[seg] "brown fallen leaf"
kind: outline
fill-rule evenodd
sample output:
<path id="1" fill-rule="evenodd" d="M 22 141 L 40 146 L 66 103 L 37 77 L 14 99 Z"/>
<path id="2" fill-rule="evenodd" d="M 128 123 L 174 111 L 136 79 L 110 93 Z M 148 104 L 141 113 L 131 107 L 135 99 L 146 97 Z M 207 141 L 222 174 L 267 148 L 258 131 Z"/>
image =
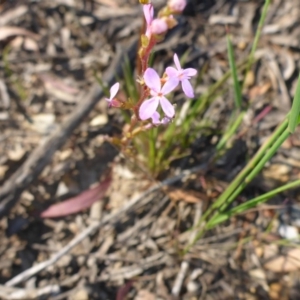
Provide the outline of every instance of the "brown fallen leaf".
<path id="1" fill-rule="evenodd" d="M 90 189 L 83 192 L 77 196 L 68 199 L 60 203 L 52 205 L 41 213 L 39 217 L 46 218 L 52 218 L 65 216 L 76 213 L 85 209 L 91 206 L 95 202 L 104 196 L 107 190 L 111 183 L 111 178 L 109 177 L 95 187 Z"/>
<path id="2" fill-rule="evenodd" d="M 267 92 L 269 91 L 271 87 L 271 83 L 268 81 L 259 85 L 257 85 L 253 87 L 249 90 L 249 98 L 253 99 L 259 96 L 263 96 Z"/>
<path id="3" fill-rule="evenodd" d="M 166 188 L 165 190 L 170 198 L 174 201 L 178 201 L 182 200 L 188 203 L 198 203 L 204 200 L 207 200 L 207 196 L 202 193 L 191 190 L 187 190 L 176 188 Z"/>
<path id="4" fill-rule="evenodd" d="M 279 273 L 286 272 L 291 272 L 300 269 L 300 248 L 295 248 L 290 250 L 285 254 L 283 254 L 275 258 L 270 260 L 264 264 L 264 267 L 268 270 Z"/>
<path id="5" fill-rule="evenodd" d="M 35 40 L 39 40 L 40 36 L 30 31 L 19 27 L 9 26 L 0 26 L 0 41 L 4 40 L 10 37 L 20 35 L 27 36 Z"/>

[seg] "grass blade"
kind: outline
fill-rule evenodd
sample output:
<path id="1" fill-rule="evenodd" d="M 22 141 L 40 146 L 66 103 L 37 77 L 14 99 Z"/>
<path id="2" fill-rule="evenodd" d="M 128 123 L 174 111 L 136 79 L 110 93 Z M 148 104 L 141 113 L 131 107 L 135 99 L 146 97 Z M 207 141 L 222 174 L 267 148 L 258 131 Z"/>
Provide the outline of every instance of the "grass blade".
<path id="1" fill-rule="evenodd" d="M 238 80 L 237 72 L 237 68 L 235 62 L 234 56 L 234 52 L 230 36 L 227 33 L 227 40 L 228 56 L 230 67 L 232 77 L 234 86 L 234 98 L 236 109 L 240 109 L 242 104 L 242 96 L 240 84 Z"/>
<path id="2" fill-rule="evenodd" d="M 300 113 L 300 73 L 299 76 L 297 84 L 296 91 L 293 101 L 292 107 L 290 112 L 289 121 L 288 127 L 290 132 L 293 133 L 295 130 L 298 124 L 298 120 Z"/>
<path id="3" fill-rule="evenodd" d="M 296 180 L 296 181 L 286 184 L 262 195 L 254 198 L 250 200 L 235 207 L 227 212 L 217 215 L 208 222 L 206 226 L 207 229 L 211 229 L 220 223 L 227 220 L 231 217 L 238 214 L 242 213 L 256 206 L 265 202 L 272 197 L 282 192 L 296 187 L 300 185 L 300 180 Z"/>

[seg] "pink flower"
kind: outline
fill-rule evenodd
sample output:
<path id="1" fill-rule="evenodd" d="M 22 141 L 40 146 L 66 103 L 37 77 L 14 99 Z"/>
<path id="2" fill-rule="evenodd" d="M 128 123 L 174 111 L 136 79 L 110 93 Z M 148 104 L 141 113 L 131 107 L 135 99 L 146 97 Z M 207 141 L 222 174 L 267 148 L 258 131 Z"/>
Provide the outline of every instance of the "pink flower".
<path id="1" fill-rule="evenodd" d="M 167 67 L 166 70 L 166 74 L 167 74 L 169 78 L 176 78 L 178 82 L 180 81 L 182 85 L 182 88 L 184 92 L 187 97 L 192 98 L 194 97 L 194 92 L 192 87 L 189 81 L 191 77 L 196 75 L 197 74 L 197 70 L 192 68 L 182 69 L 177 55 L 175 52 L 174 57 L 174 62 L 177 68 L 176 70 L 174 67 Z"/>
<path id="2" fill-rule="evenodd" d="M 174 12 L 182 12 L 186 6 L 186 0 L 169 0 L 168 5 L 171 11 Z"/>
<path id="3" fill-rule="evenodd" d="M 118 93 L 119 88 L 119 84 L 118 82 L 114 84 L 110 89 L 110 97 L 105 99 L 108 103 L 110 108 L 111 107 L 119 107 L 118 102 L 114 99 L 117 93 Z"/>
<path id="4" fill-rule="evenodd" d="M 141 120 L 145 120 L 151 118 L 155 113 L 157 109 L 159 104 L 160 104 L 163 111 L 168 118 L 171 119 L 175 116 L 175 111 L 173 106 L 165 96 L 167 94 L 171 92 L 178 84 L 178 79 L 174 78 L 170 78 L 164 85 L 162 88 L 160 78 L 156 71 L 151 68 L 147 68 L 144 74 L 144 79 L 145 83 L 150 89 L 150 93 L 153 97 L 149 99 L 144 101 L 140 107 L 139 111 L 139 115 Z"/>

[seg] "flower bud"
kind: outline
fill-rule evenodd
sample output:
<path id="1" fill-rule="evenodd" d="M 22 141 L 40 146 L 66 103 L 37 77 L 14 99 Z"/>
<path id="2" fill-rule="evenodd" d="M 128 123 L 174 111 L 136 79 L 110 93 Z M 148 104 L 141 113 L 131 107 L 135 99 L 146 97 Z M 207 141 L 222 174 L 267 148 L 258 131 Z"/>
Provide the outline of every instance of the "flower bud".
<path id="1" fill-rule="evenodd" d="M 169 0 L 168 5 L 169 9 L 174 13 L 179 13 L 183 11 L 186 6 L 186 0 Z"/>
<path id="2" fill-rule="evenodd" d="M 151 24 L 151 33 L 157 35 L 163 34 L 164 33 L 168 30 L 168 26 L 167 22 L 163 19 L 154 19 Z"/>

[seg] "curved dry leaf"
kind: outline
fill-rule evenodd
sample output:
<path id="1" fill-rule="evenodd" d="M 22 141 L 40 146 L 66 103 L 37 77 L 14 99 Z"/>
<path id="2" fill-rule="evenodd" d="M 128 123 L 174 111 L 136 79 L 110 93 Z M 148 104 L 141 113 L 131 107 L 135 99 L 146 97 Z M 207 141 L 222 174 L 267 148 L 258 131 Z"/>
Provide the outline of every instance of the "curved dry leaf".
<path id="1" fill-rule="evenodd" d="M 264 267 L 269 270 L 273 272 L 291 272 L 300 269 L 300 248 L 296 248 L 289 250 L 285 255 L 281 255 L 271 260 L 264 264 Z"/>
<path id="2" fill-rule="evenodd" d="M 111 178 L 108 178 L 95 187 L 90 189 L 83 192 L 77 196 L 68 199 L 60 203 L 52 205 L 47 209 L 39 215 L 43 218 L 52 218 L 65 216 L 79 212 L 91 206 L 95 202 L 104 196 L 107 190 L 111 183 Z"/>
<path id="3" fill-rule="evenodd" d="M 1 14 L 0 21 L 0 25 L 2 26 L 7 24 L 11 22 L 20 17 L 28 12 L 29 5 L 21 5 L 17 7 L 9 10 L 9 11 L 3 14 Z"/>
<path id="4" fill-rule="evenodd" d="M 20 35 L 27 36 L 33 39 L 38 40 L 40 39 L 39 35 L 25 29 L 19 27 L 9 26 L 0 26 L 0 41 L 4 40 L 10 37 Z"/>

